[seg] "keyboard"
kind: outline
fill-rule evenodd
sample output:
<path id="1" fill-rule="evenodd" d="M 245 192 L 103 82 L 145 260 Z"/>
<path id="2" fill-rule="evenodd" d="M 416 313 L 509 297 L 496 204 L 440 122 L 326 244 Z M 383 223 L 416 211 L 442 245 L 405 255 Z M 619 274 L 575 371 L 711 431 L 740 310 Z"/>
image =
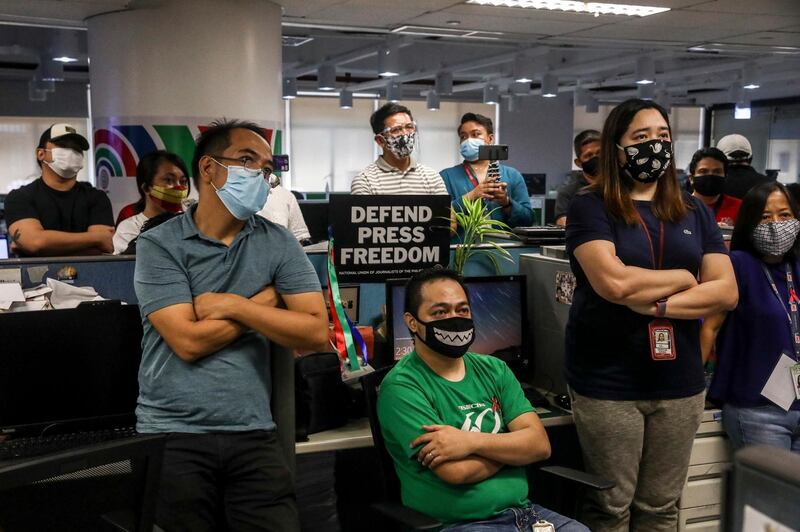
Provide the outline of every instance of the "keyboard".
<path id="1" fill-rule="evenodd" d="M 565 236 L 565 230 L 563 227 L 549 226 L 535 226 L 531 227 L 515 227 L 512 230 L 515 235 L 526 243 L 533 244 L 556 243 L 563 243 Z"/>
<path id="2" fill-rule="evenodd" d="M 6 460 L 33 457 L 92 444 L 132 437 L 138 435 L 133 427 L 118 428 L 59 434 L 46 436 L 14 438 L 0 444 L 0 460 Z"/>

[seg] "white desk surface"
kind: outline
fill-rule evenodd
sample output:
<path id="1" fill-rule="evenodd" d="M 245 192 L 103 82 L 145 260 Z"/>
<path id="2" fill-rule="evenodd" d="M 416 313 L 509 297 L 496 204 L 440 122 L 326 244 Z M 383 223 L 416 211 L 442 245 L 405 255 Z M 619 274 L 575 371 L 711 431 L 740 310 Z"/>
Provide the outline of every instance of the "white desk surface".
<path id="1" fill-rule="evenodd" d="M 373 441 L 367 417 L 351 420 L 345 425 L 338 428 L 309 435 L 309 441 L 296 443 L 296 454 L 301 454 L 360 448 L 373 447 Z M 569 413 L 547 417 L 542 417 L 542 422 L 545 427 L 568 425 L 573 423 L 572 417 Z M 536 410 L 541 414 L 547 414 L 541 407 Z"/>

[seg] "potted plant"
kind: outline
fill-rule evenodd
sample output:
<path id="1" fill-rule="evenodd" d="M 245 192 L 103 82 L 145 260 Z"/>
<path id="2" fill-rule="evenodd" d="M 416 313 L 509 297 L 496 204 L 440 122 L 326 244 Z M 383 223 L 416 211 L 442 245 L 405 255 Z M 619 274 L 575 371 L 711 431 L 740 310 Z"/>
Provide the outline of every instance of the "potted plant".
<path id="1" fill-rule="evenodd" d="M 499 259 L 507 260 L 513 262 L 511 254 L 497 243 L 486 237 L 501 235 L 506 236 L 513 236 L 508 225 L 499 220 L 492 219 L 491 215 L 494 210 L 489 211 L 485 208 L 483 200 L 479 198 L 472 200 L 464 198 L 461 209 L 455 213 L 456 226 L 459 230 L 458 237 L 459 241 L 456 247 L 453 260 L 453 269 L 462 275 L 465 266 L 472 256 L 485 255 L 494 267 L 496 272 L 500 274 L 500 264 Z"/>

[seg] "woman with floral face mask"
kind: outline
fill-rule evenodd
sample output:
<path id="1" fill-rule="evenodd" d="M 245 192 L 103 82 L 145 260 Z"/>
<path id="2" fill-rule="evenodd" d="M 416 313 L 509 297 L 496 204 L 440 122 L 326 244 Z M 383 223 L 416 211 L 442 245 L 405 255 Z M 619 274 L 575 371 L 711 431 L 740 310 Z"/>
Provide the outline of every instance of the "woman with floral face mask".
<path id="1" fill-rule="evenodd" d="M 800 404 L 795 391 L 800 368 L 800 346 L 797 290 L 800 285 L 797 237 L 800 226 L 798 207 L 781 183 L 772 182 L 753 187 L 744 198 L 734 230 L 731 245 L 731 256 L 739 288 L 740 299 L 737 308 L 727 314 L 717 314 L 706 319 L 703 326 L 703 350 L 705 356 L 710 351 L 716 337 L 717 366 L 709 392 L 710 399 L 722 405 L 724 427 L 736 447 L 753 444 L 769 444 L 800 452 Z M 774 376 L 775 388 L 766 384 Z"/>
<path id="2" fill-rule="evenodd" d="M 670 127 L 667 113 L 653 101 L 629 100 L 616 107 L 607 118 L 601 136 L 600 168 L 596 183 L 574 197 L 567 213 L 566 240 L 576 285 L 566 333 L 566 372 L 572 398 L 572 410 L 587 469 L 615 482 L 614 489 L 591 493 L 579 519 L 593 530 L 675 531 L 677 527 L 677 502 L 685 482 L 693 440 L 703 415 L 705 383 L 699 341 L 700 317 L 734 308 L 737 300 L 736 284 L 722 236 L 710 210 L 680 189 L 674 169 Z"/>
<path id="3" fill-rule="evenodd" d="M 120 254 L 126 250 L 130 242 L 140 234 L 143 225 L 148 219 L 166 212 L 171 213 L 183 213 L 183 200 L 188 197 L 189 189 L 188 171 L 185 164 L 179 156 L 170 152 L 160 150 L 144 156 L 137 166 L 137 185 L 140 195 L 140 200 L 132 206 L 135 214 L 119 222 L 113 238 L 114 254 Z"/>

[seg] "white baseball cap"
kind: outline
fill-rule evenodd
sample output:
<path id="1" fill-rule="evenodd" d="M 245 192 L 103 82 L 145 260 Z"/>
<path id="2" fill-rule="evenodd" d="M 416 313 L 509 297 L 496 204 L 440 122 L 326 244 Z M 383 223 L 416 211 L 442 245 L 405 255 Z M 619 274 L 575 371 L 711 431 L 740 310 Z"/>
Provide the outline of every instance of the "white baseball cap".
<path id="1" fill-rule="evenodd" d="M 731 134 L 723 137 L 717 144 L 717 148 L 723 152 L 729 160 L 742 160 L 752 158 L 752 150 L 751 145 L 747 138 L 739 134 Z M 747 154 L 746 156 L 731 157 L 731 154 L 736 152 L 743 152 Z"/>
<path id="2" fill-rule="evenodd" d="M 60 140 L 73 139 L 80 147 L 84 151 L 89 149 L 89 144 L 86 138 L 79 134 L 76 129 L 72 125 L 64 123 L 57 123 L 59 124 L 54 124 L 46 130 L 40 137 L 39 148 L 44 148 L 48 141 L 56 143 Z"/>

